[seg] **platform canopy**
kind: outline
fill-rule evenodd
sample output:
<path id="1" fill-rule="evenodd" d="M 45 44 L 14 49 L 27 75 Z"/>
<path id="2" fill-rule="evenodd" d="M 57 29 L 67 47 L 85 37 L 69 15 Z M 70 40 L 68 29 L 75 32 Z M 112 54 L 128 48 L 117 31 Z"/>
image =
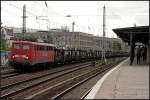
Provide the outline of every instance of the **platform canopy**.
<path id="1" fill-rule="evenodd" d="M 123 40 L 124 42 L 128 42 L 130 45 L 130 37 L 132 33 L 133 39 L 133 40 L 135 43 L 138 42 L 146 44 L 148 44 L 149 38 L 149 26 L 139 26 L 137 27 L 131 27 L 121 28 L 113 29 L 113 30 L 117 35 L 117 36 Z"/>

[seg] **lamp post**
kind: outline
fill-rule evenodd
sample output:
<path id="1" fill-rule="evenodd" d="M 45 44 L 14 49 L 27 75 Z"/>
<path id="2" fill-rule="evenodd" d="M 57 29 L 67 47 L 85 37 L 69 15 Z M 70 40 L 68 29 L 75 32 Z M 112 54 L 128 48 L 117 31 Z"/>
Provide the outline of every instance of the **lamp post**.
<path id="1" fill-rule="evenodd" d="M 106 43 L 104 42 L 107 42 L 105 36 L 105 27 L 106 25 L 105 26 L 106 22 L 105 16 L 106 18 L 105 13 L 105 6 L 104 4 L 103 11 L 103 60 L 106 62 L 105 52 L 106 48 L 105 50 L 106 46 Z"/>
<path id="2" fill-rule="evenodd" d="M 36 19 L 43 20 L 44 20 L 48 23 L 50 24 L 50 22 L 48 18 L 47 17 L 49 16 L 36 16 Z M 63 16 L 66 17 L 73 17 L 70 15 L 65 15 L 67 16 Z M 47 30 L 51 29 L 49 28 L 47 24 Z M 55 38 L 54 35 L 55 34 L 52 34 L 54 38 Z M 54 44 L 54 39 L 53 42 Z"/>
<path id="3" fill-rule="evenodd" d="M 50 23 L 49 19 L 45 19 L 41 17 L 48 17 L 46 16 L 36 16 L 36 19 L 43 20 L 47 21 L 46 22 L 50 24 Z M 49 30 L 48 24 L 47 26 L 47 30 Z"/>
<path id="4" fill-rule="evenodd" d="M 40 30 L 40 22 L 36 22 L 38 23 L 38 27 Z"/>
<path id="5" fill-rule="evenodd" d="M 73 46 L 75 50 L 80 46 L 75 45 L 77 44 L 76 37 L 77 36 L 74 36 L 78 34 L 75 34 L 74 30 L 75 28 L 74 27 L 76 24 L 74 20 L 72 23 L 72 27 L 73 39 Z M 72 15 L 68 15 L 65 17 L 72 17 Z"/>
<path id="6" fill-rule="evenodd" d="M 72 46 L 75 50 L 75 39 L 74 28 L 75 22 L 73 20 L 72 24 L 72 28 L 73 38 L 73 42 Z M 66 15 L 66 17 L 72 17 L 72 15 Z"/>
<path id="7" fill-rule="evenodd" d="M 71 15 L 67 15 L 64 17 L 68 17 L 69 18 L 73 16 Z M 69 21 L 70 21 L 70 20 L 69 19 Z M 68 25 L 68 27 L 69 27 L 69 26 Z"/>

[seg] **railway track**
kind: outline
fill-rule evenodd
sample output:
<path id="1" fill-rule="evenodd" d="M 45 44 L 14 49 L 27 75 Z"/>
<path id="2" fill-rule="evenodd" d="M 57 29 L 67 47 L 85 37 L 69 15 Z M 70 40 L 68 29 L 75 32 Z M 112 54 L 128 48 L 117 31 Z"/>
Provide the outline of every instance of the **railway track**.
<path id="1" fill-rule="evenodd" d="M 15 70 L 11 68 L 6 70 L 1 70 L 1 75 L 2 75 L 15 72 Z"/>
<path id="2" fill-rule="evenodd" d="M 20 83 L 22 83 L 26 81 L 31 81 L 29 80 L 35 79 L 46 76 L 47 75 L 48 75 L 58 72 L 73 68 L 73 67 L 77 67 L 81 65 L 87 64 L 90 62 L 85 62 L 87 63 L 75 64 L 68 66 L 64 66 L 56 68 L 54 68 L 44 71 L 32 73 L 27 73 L 21 74 L 17 76 L 13 76 L 6 79 L 2 79 L 1 82 L 1 86 L 2 90 L 4 88 L 6 88 L 12 85 L 16 84 L 16 85 Z M 22 79 L 23 77 L 24 79 L 25 80 Z"/>
<path id="3" fill-rule="evenodd" d="M 92 78 L 105 71 L 109 69 L 113 66 L 117 64 L 119 63 L 117 62 L 121 62 L 120 61 L 116 62 L 112 62 L 106 65 L 100 66 L 102 67 L 96 68 L 94 69 L 84 73 L 72 78 L 68 79 L 48 88 L 44 91 L 42 92 L 44 93 L 41 92 L 39 92 L 24 99 L 43 99 L 41 98 L 47 99 L 51 98 L 52 99 L 61 99 L 62 96 L 69 92 L 76 87 L 77 87 L 86 82 Z M 82 97 L 83 98 L 89 93 L 91 89 L 89 91 L 85 93 Z M 45 91 L 49 91 L 50 92 L 48 92 Z M 46 92 L 45 94 L 44 92 Z"/>
<path id="4" fill-rule="evenodd" d="M 10 67 L 6 66 L 6 69 L 4 65 L 3 68 L 1 65 L 1 73 L 0 74 L 1 74 L 0 78 L 2 79 L 14 76 L 18 75 L 18 73 L 16 73 L 14 69 Z"/>
<path id="5" fill-rule="evenodd" d="M 20 73 L 12 72 L 9 73 L 1 74 L 0 78 L 3 79 L 15 76 L 20 75 Z"/>
<path id="6" fill-rule="evenodd" d="M 121 60 L 115 63 L 111 63 L 105 66 L 105 64 L 102 69 L 100 68 L 99 72 L 96 73 L 86 78 L 85 79 L 78 82 L 74 85 L 68 88 L 63 91 L 59 91 L 61 92 L 56 95 L 50 98 L 53 99 L 72 99 L 70 98 L 75 99 L 84 99 L 92 89 L 92 87 L 87 89 L 86 88 L 87 84 L 92 84 L 87 82 L 90 81 L 94 81 L 93 78 L 97 77 L 95 76 L 101 77 L 113 67 L 114 66 L 120 62 L 121 61 L 123 60 Z M 76 93 L 76 97 L 74 96 L 73 92 Z M 78 92 L 80 93 L 77 94 L 77 92 Z M 101 75 L 102 73 L 103 75 Z"/>
<path id="7" fill-rule="evenodd" d="M 74 66 L 73 68 L 69 68 L 69 67 L 65 69 L 65 68 L 61 70 L 54 71 L 48 74 L 42 75 L 38 77 L 33 78 L 29 80 L 24 80 L 17 83 L 15 83 L 7 85 L 1 87 L 1 98 L 4 99 L 9 98 L 13 99 L 24 98 L 26 99 L 39 98 L 43 97 L 43 93 L 38 92 L 37 91 L 45 90 L 43 88 L 47 89 L 47 91 L 51 90 L 54 91 L 53 93 L 49 94 L 48 98 L 52 98 L 55 99 L 59 98 L 65 94 L 67 93 L 74 88 L 87 81 L 99 74 L 102 69 L 102 67 L 99 68 L 87 67 L 91 65 L 91 63 L 85 63 L 87 64 L 82 64 Z M 111 66 L 112 64 L 113 63 L 108 64 Z M 86 76 L 90 75 L 89 76 L 89 77 Z M 48 84 L 52 83 L 51 84 L 51 85 Z M 64 92 L 59 92 L 62 91 Z M 46 96 L 45 94 L 44 97 Z M 42 95 L 40 94 L 42 93 Z M 74 77 L 75 76 L 77 77 Z M 66 78 L 67 77 L 69 78 Z M 66 87 L 67 86 L 69 87 Z M 47 88 L 48 87 L 50 88 Z"/>
<path id="8" fill-rule="evenodd" d="M 17 83 L 11 84 L 4 86 L 1 87 L 1 98 L 6 98 L 12 95 L 20 92 L 27 89 L 32 87 L 35 86 L 36 86 L 45 82 L 56 78 L 61 76 L 75 71 L 80 70 L 87 67 L 88 66 L 90 66 L 90 64 L 85 64 L 87 65 L 82 66 L 84 65 L 81 66 L 80 64 L 81 67 L 73 66 L 75 67 L 71 68 L 66 69 L 68 68 L 58 71 L 54 72 L 41 76 L 28 80 L 22 81 Z"/>
<path id="9" fill-rule="evenodd" d="M 11 66 L 7 65 L 2 65 L 1 67 L 0 65 L 1 70 L 1 74 L 9 73 L 10 72 L 14 72 L 14 70 Z"/>

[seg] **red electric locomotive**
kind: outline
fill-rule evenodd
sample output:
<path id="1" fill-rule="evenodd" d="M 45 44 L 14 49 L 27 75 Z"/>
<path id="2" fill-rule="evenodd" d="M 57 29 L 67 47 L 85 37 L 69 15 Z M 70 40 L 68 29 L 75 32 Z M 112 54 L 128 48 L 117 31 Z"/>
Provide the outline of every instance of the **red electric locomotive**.
<path id="1" fill-rule="evenodd" d="M 32 66 L 37 64 L 46 63 L 51 63 L 49 62 L 53 63 L 54 61 L 55 52 L 54 50 L 55 46 L 53 44 L 43 43 L 34 42 L 28 41 L 14 41 L 12 44 L 11 53 L 10 60 L 10 64 L 15 67 L 18 67 L 15 69 L 20 69 L 24 67 L 25 66 L 29 66 L 27 67 Z M 21 68 L 18 68 L 19 67 Z"/>

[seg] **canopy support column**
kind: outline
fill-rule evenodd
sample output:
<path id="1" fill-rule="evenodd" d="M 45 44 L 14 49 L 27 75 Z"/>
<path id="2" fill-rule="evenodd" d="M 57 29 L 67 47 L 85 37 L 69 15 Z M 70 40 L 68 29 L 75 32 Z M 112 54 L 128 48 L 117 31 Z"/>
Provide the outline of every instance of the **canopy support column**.
<path id="1" fill-rule="evenodd" d="M 147 46 L 147 54 L 146 57 L 147 55 L 146 59 L 147 57 L 146 62 L 148 65 L 150 63 L 149 60 L 150 59 L 149 56 L 150 55 L 149 52 L 149 46 Z"/>
<path id="2" fill-rule="evenodd" d="M 130 65 L 132 65 L 135 55 L 134 49 L 135 47 L 135 43 L 133 39 L 133 35 L 134 34 L 130 33 Z"/>

